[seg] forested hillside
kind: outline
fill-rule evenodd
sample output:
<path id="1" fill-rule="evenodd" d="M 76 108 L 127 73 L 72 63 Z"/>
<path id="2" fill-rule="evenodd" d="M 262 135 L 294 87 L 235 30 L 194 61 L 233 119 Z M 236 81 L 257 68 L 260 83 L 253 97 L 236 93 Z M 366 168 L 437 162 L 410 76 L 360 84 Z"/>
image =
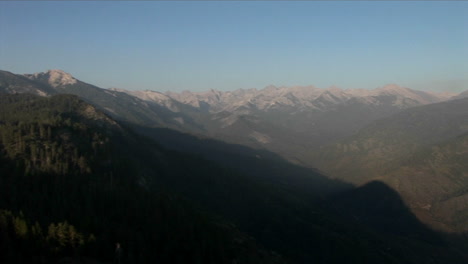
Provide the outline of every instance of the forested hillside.
<path id="1" fill-rule="evenodd" d="M 230 263 L 235 260 L 248 263 L 273 263 L 279 261 L 280 257 L 267 253 L 257 246 L 253 239 L 237 230 L 234 226 L 197 210 L 185 200 L 161 191 L 149 191 L 149 184 L 141 177 L 144 173 L 127 150 L 134 143 L 131 136 L 115 122 L 74 96 L 65 95 L 43 98 L 27 95 L 1 95 L 0 100 L 0 247 L 0 257 L 2 263 L 51 262 L 67 257 L 83 257 L 106 261 L 113 260 L 115 243 L 121 243 L 124 251 L 123 260 L 129 263 Z"/>

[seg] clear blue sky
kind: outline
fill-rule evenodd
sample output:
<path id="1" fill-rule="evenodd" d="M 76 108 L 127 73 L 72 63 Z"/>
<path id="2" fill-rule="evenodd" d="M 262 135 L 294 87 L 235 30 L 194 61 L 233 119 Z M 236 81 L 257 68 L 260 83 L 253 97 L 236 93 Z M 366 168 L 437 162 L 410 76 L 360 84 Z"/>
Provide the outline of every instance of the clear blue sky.
<path id="1" fill-rule="evenodd" d="M 204 90 L 212 89 L 227 90 L 242 88 L 261 88 L 271 84 L 279 86 L 312 85 L 323 88 L 333 85 L 343 88 L 374 88 L 393 83 L 417 89 L 442 90 L 468 90 L 468 1 L 445 2 L 349 1 L 298 1 L 292 2 L 274 1 L 236 2 L 206 1 L 173 2 L 155 1 L 131 2 L 82 1 L 70 2 L 26 2 L 0 1 L 0 69 L 18 73 L 31 73 L 55 69 L 67 71 L 79 79 L 105 88 L 114 87 L 137 90 L 148 89 L 161 91 Z"/>

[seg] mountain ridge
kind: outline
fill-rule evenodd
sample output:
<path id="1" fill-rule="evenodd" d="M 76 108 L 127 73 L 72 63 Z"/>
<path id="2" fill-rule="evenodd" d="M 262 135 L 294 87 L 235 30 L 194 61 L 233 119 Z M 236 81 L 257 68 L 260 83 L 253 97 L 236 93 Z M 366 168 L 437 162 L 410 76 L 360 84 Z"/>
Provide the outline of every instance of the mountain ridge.
<path id="1" fill-rule="evenodd" d="M 239 101 L 245 104 L 258 102 L 258 109 L 266 110 L 276 104 L 285 104 L 298 103 L 302 107 L 320 108 L 309 103 L 319 98 L 330 97 L 330 96 L 344 100 L 355 97 L 360 98 L 372 96 L 391 95 L 409 98 L 419 101 L 420 104 L 432 103 L 447 100 L 458 95 L 454 93 L 442 92 L 420 91 L 399 86 L 395 84 L 389 84 L 384 86 L 373 89 L 342 89 L 334 86 L 329 88 L 322 89 L 314 86 L 284 86 L 278 87 L 271 85 L 259 90 L 255 89 L 241 89 L 230 91 L 221 91 L 212 89 L 208 91 L 200 92 L 183 91 L 179 93 L 173 92 L 162 92 L 150 90 L 131 90 L 111 88 L 106 90 L 123 92 L 148 101 L 160 102 L 167 99 L 163 95 L 167 96 L 172 99 L 196 107 L 200 107 L 199 102 L 211 103 L 213 110 L 217 112 L 236 109 L 242 105 L 237 104 L 231 105 L 233 101 Z M 46 82 L 55 88 L 68 85 L 74 84 L 78 81 L 70 74 L 58 69 L 48 70 L 49 71 L 22 75 L 31 80 Z M 264 103 L 261 98 L 270 99 L 270 104 Z M 148 94 L 159 94 L 159 99 Z"/>
<path id="2" fill-rule="evenodd" d="M 202 92 L 195 92 L 185 91 L 180 93 L 170 92 L 163 93 L 177 101 L 191 105 L 195 107 L 200 107 L 200 101 L 210 105 L 213 112 L 228 111 L 232 111 L 242 106 L 246 107 L 249 103 L 253 103 L 260 110 L 267 110 L 274 107 L 275 104 L 280 105 L 294 105 L 302 108 L 321 109 L 319 104 L 314 104 L 317 99 L 320 104 L 321 99 L 329 102 L 342 103 L 351 98 L 358 98 L 373 97 L 385 95 L 392 95 L 402 97 L 410 98 L 417 101 L 421 104 L 427 104 L 447 100 L 457 94 L 416 91 L 393 84 L 391 84 L 371 90 L 357 89 L 342 89 L 335 87 L 324 89 L 317 88 L 313 86 L 300 86 L 284 87 L 268 86 L 259 90 L 255 89 L 227 91 L 226 92 L 213 90 Z"/>
<path id="3" fill-rule="evenodd" d="M 133 91 L 121 89 L 104 89 L 77 80 L 69 74 L 59 70 L 53 70 L 43 73 L 20 75 L 8 74 L 9 78 L 3 77 L 6 73 L 0 74 L 0 79 L 18 79 L 17 82 L 27 82 L 27 89 L 4 82 L 0 86 L 0 91 L 13 92 L 30 92 L 41 95 L 61 93 L 71 93 L 79 96 L 113 117 L 126 122 L 147 126 L 173 129 L 186 133 L 213 138 L 231 143 L 244 145 L 255 148 L 263 148 L 278 154 L 292 162 L 306 166 L 315 166 L 309 160 L 306 149 L 322 147 L 352 135 L 373 121 L 386 117 L 408 108 L 452 99 L 453 94 L 418 91 L 392 84 L 372 90 L 356 89 L 345 90 L 335 87 L 321 89 L 311 86 L 278 87 L 271 85 L 259 90 L 255 89 L 242 89 L 226 92 L 214 90 L 202 92 L 181 92 Z"/>

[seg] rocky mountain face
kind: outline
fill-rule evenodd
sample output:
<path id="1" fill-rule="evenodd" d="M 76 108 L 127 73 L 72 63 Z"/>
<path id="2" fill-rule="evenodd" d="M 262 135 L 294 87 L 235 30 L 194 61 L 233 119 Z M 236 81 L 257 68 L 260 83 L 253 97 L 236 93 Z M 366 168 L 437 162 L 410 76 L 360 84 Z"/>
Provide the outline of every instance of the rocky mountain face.
<path id="1" fill-rule="evenodd" d="M 45 82 L 47 83 L 54 88 L 56 88 L 62 86 L 75 84 L 77 83 L 77 79 L 75 79 L 72 75 L 61 70 L 53 69 L 55 70 L 50 70 L 46 72 L 37 73 L 31 74 L 25 74 L 24 76 L 32 80 L 37 81 Z"/>
<path id="2" fill-rule="evenodd" d="M 7 93 L 27 93 L 34 94 L 42 96 L 46 96 L 48 95 L 55 94 L 55 90 L 48 85 L 42 84 L 38 82 L 31 80 L 25 76 L 19 75 L 4 71 L 0 71 L 0 92 Z"/>

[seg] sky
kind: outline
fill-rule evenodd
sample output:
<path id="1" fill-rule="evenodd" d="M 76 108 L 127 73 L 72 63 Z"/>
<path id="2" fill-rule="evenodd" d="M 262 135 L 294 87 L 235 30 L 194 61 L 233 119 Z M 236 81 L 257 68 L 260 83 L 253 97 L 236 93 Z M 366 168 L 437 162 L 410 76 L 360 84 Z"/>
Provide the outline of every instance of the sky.
<path id="1" fill-rule="evenodd" d="M 33 73 L 60 68 L 81 80 L 105 88 L 120 88 L 132 90 L 181 91 L 229 90 L 255 88 L 260 89 L 269 85 L 284 86 L 311 85 L 321 88 L 335 86 L 345 89 L 363 88 L 372 89 L 392 83 L 415 89 L 459 92 L 468 89 L 468 1 L 251 1 L 111 1 L 75 1 L 71 2 L 49 1 L 0 1 L 0 69 L 16 73 Z"/>

